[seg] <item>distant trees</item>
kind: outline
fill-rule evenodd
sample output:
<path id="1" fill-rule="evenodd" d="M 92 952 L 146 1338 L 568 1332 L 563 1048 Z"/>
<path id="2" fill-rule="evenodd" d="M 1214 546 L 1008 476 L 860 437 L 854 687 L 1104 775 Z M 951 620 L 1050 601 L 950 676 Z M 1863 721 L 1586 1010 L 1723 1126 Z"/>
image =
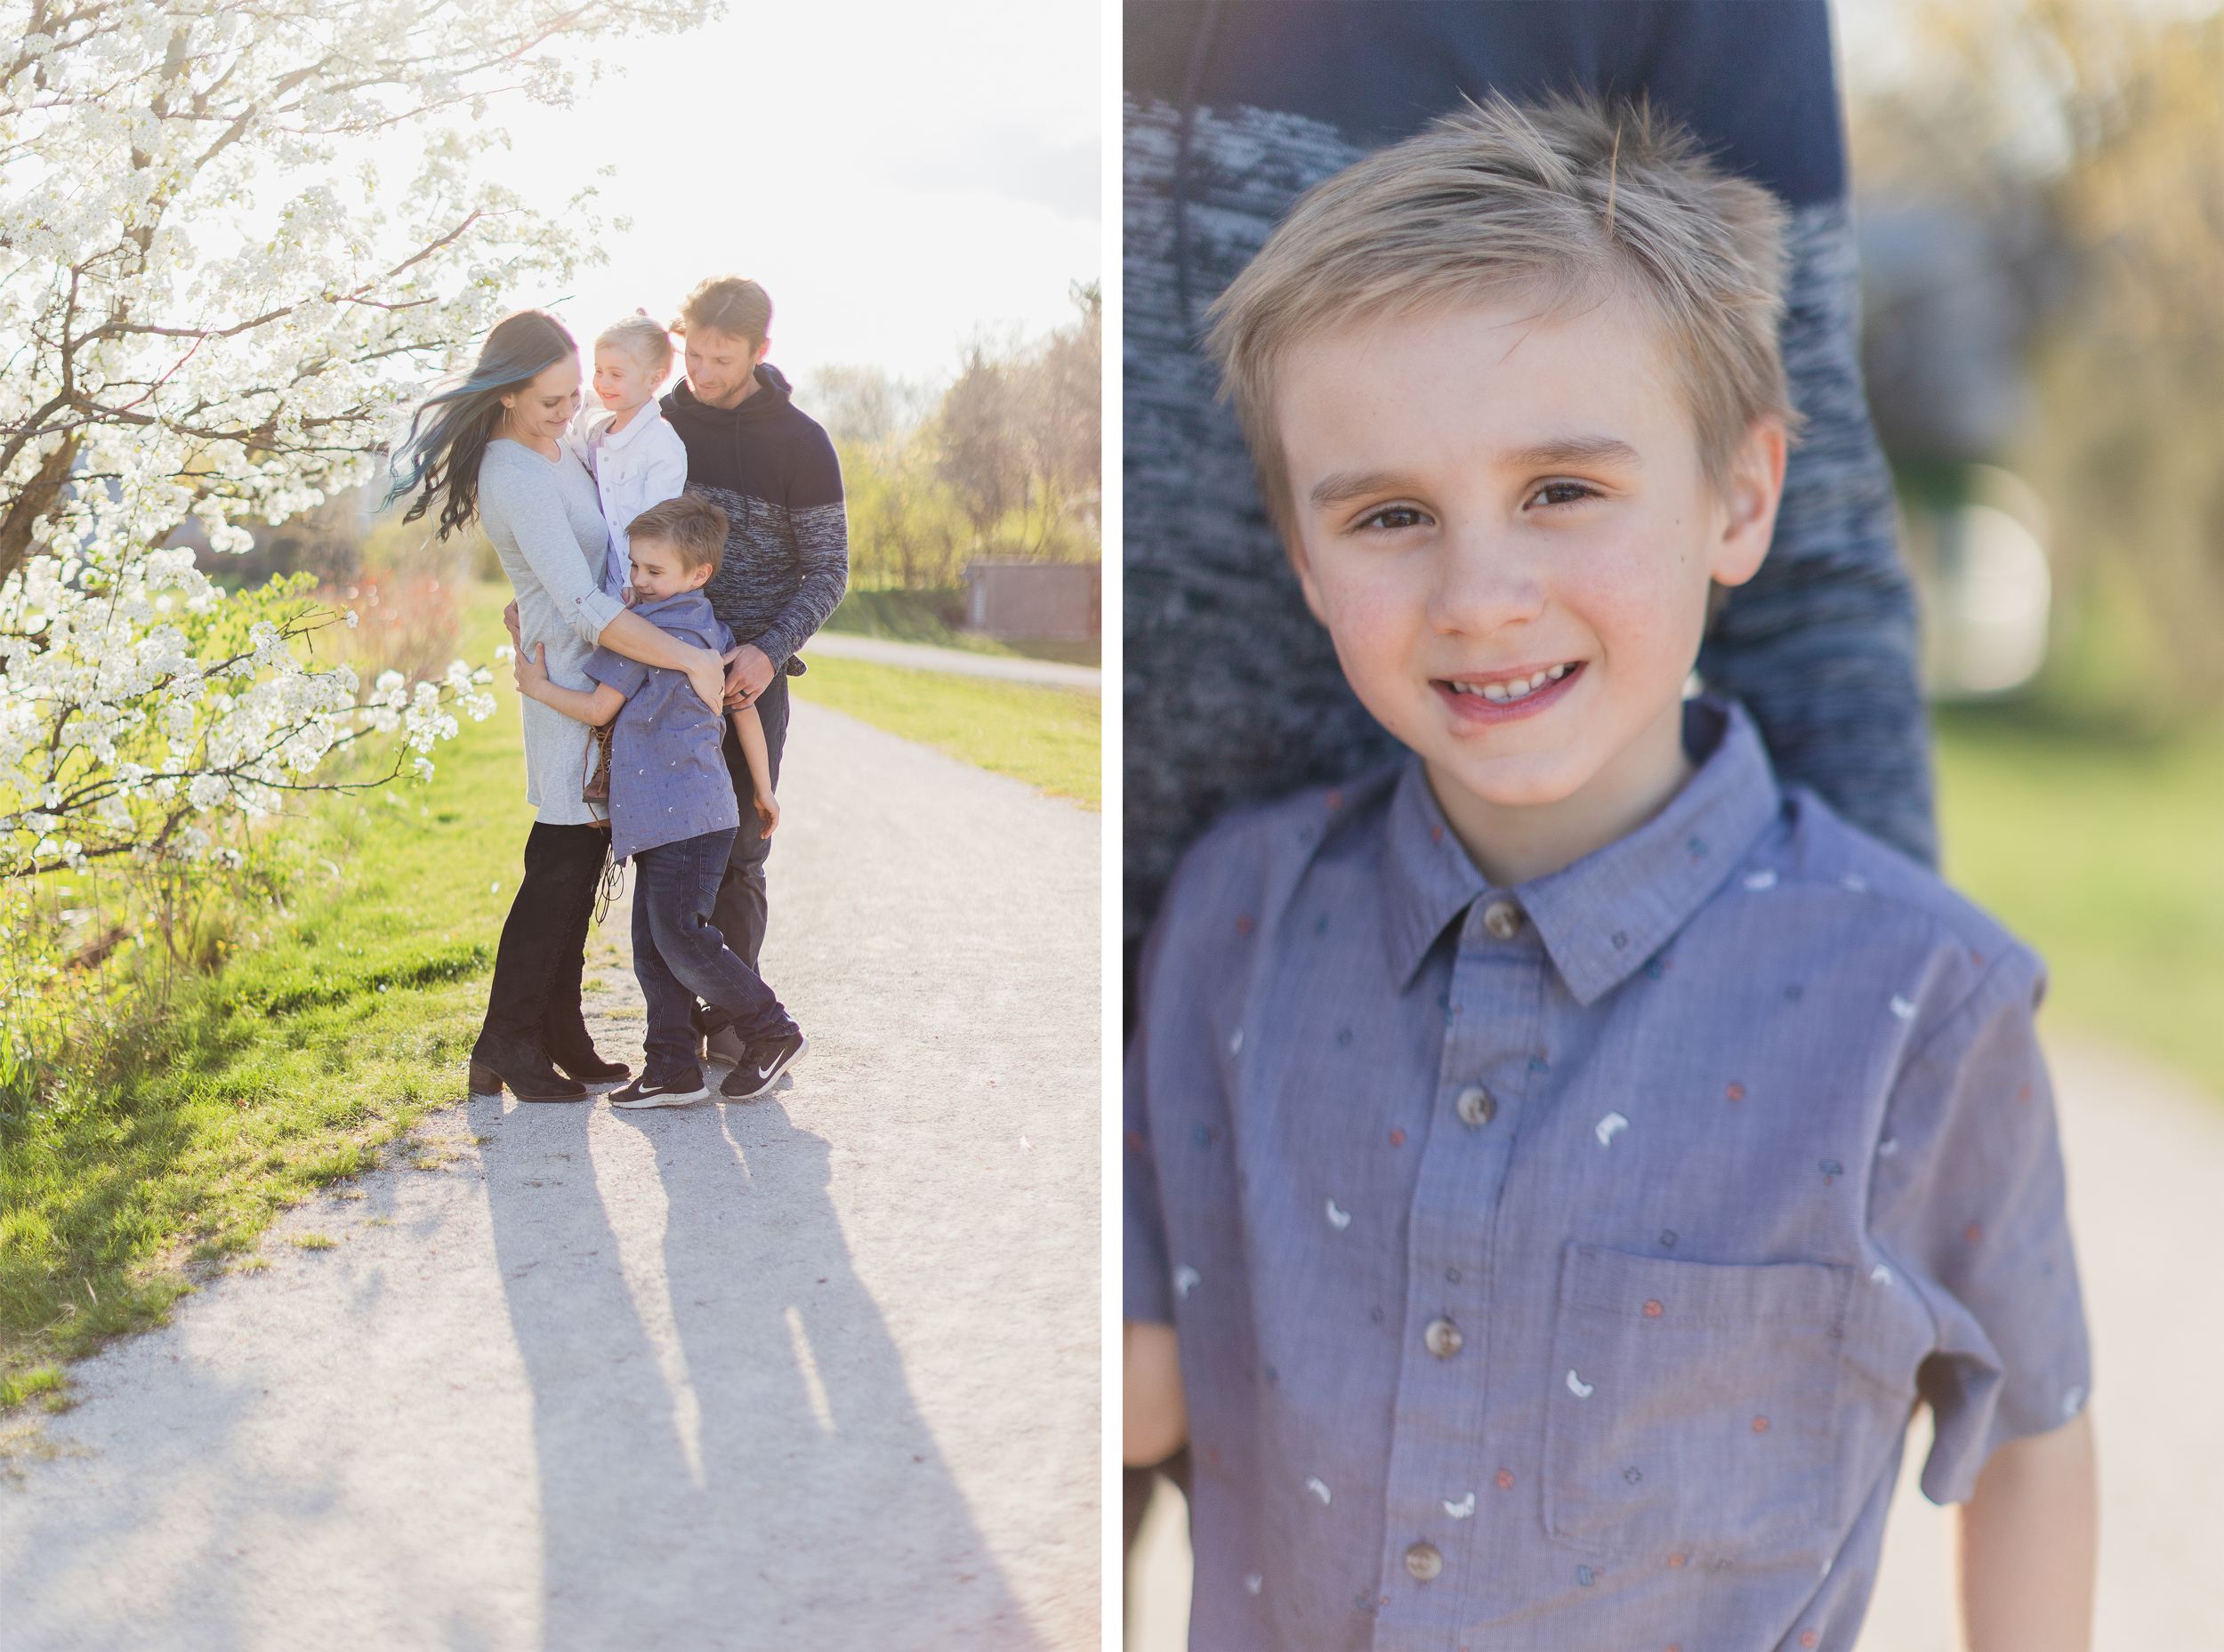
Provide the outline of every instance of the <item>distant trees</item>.
<path id="1" fill-rule="evenodd" d="M 1853 99 L 1854 177 L 1865 192 L 1944 205 L 2003 242 L 2036 249 L 2010 262 L 2039 320 L 2028 354 L 2035 415 L 2003 454 L 2043 496 L 2053 517 L 2059 665 L 2083 709 L 2144 720 L 2224 699 L 2224 468 L 2217 465 L 2218 409 L 2224 400 L 2224 12 L 2090 0 L 1909 0 L 1899 20 L 1898 71 Z"/>
<path id="2" fill-rule="evenodd" d="M 966 560 L 991 553 L 1083 562 L 1100 556 L 1101 293 L 1094 284 L 1074 288 L 1076 320 L 1031 344 L 978 338 L 965 351 L 959 376 L 938 395 L 868 367 L 821 368 L 802 385 L 799 399 L 828 428 L 842 455 L 849 503 L 853 584 L 862 588 L 939 589 L 958 584 Z"/>

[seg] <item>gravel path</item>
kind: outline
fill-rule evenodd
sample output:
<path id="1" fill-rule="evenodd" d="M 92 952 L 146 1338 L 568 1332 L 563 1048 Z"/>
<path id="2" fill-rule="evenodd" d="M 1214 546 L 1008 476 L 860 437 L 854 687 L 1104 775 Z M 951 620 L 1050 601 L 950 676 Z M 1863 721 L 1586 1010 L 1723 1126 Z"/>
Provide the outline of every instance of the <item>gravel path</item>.
<path id="1" fill-rule="evenodd" d="M 910 668 L 1091 691 L 1101 690 L 1101 669 L 1057 662 L 979 653 L 821 630 L 806 647 L 806 656 L 815 654 Z"/>
<path id="2" fill-rule="evenodd" d="M 800 701 L 786 764 L 766 971 L 812 1040 L 806 1060 L 764 1100 L 645 1113 L 475 1100 L 429 1121 L 416 1166 L 394 1166 L 292 1213 L 265 1243 L 268 1270 L 230 1277 L 180 1304 L 168 1328 L 123 1342 L 75 1373 L 85 1402 L 16 1453 L 0 1502 L 0 1618 L 9 1652 L 63 1648 L 1060 1648 L 1099 1639 L 1100 818 Z M 590 943 L 597 1036 L 636 1062 L 641 1013 L 618 909 Z"/>
<path id="3" fill-rule="evenodd" d="M 2064 1037 L 2047 1041 L 2063 1121 L 2073 1218 L 2096 1354 L 2094 1418 L 2101 1464 L 2101 1554 L 2095 1643 L 2098 1652 L 2212 1652 L 2224 1645 L 2224 1601 L 2212 1584 L 2224 1550 L 2224 1501 L 2213 1490 L 2224 1465 L 2224 1410 L 2213 1403 L 2212 1375 L 2220 1361 L 2212 1212 L 2224 1176 L 2224 1108 L 2172 1075 L 2115 1047 Z M 1927 1422 L 1913 1429 L 1869 1619 L 1855 1652 L 1951 1652 L 1955 1646 L 1949 1561 L 1950 1515 L 1924 1501 L 1914 1483 L 1930 1438 Z M 1130 1652 L 1180 1652 L 1185 1642 L 1189 1550 L 1178 1495 L 1163 1489 L 1138 1543 L 1126 1640 Z"/>

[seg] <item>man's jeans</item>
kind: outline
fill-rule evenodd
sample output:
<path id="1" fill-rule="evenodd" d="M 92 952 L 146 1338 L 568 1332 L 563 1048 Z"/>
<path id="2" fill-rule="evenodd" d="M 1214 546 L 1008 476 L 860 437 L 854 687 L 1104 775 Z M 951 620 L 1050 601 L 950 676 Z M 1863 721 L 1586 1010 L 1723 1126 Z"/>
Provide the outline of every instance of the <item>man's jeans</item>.
<path id="1" fill-rule="evenodd" d="M 650 1083 L 665 1082 L 697 1068 L 697 1043 L 689 1017 L 698 996 L 718 1010 L 745 1042 L 785 1033 L 794 1026 L 771 990 L 743 959 L 728 947 L 712 915 L 735 834 L 722 830 L 645 850 L 634 856 L 637 869 L 633 924 L 635 972 L 646 998 L 645 1077 Z"/>
<path id="2" fill-rule="evenodd" d="M 753 970 L 758 968 L 768 921 L 765 862 L 770 846 L 754 810 L 753 782 L 729 719 L 724 729 L 722 752 L 738 803 L 740 825 L 735 834 L 713 912 L 714 923 L 734 952 Z M 779 673 L 755 703 L 767 742 L 770 776 L 777 789 L 789 716 L 788 678 Z M 708 1035 L 723 1029 L 726 1019 L 714 1003 L 706 1003 L 697 1014 L 697 1029 Z"/>

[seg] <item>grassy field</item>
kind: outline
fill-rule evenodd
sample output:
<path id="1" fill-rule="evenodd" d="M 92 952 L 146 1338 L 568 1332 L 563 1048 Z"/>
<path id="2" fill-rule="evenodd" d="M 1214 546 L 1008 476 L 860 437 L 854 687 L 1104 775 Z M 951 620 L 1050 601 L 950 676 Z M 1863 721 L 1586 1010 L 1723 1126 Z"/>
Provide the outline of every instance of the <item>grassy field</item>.
<path id="1" fill-rule="evenodd" d="M 439 750 L 433 782 L 328 801 L 281 829 L 301 874 L 282 908 L 236 914 L 239 943 L 221 974 L 188 980 L 106 1072 L 79 1075 L 31 1114 L 0 1121 L 0 1408 L 37 1397 L 67 1403 L 58 1363 L 90 1352 L 109 1336 L 151 1325 L 194 1280 L 227 1267 L 253 1267 L 255 1240 L 277 1212 L 400 1150 L 423 1111 L 460 1100 L 496 936 L 514 891 L 529 814 L 523 799 L 518 698 L 500 677 L 496 715 Z M 1082 696 L 827 661 L 801 681 L 847 713 L 1065 795 L 1096 797 L 1096 702 Z M 468 658 L 492 661 L 504 591 L 489 585 L 474 594 L 461 648 Z"/>
<path id="2" fill-rule="evenodd" d="M 1053 795 L 1072 798 L 1092 809 L 1101 807 L 1101 701 L 1098 695 L 807 655 L 809 671 L 790 682 L 794 693 L 989 770 L 1019 778 Z"/>
<path id="3" fill-rule="evenodd" d="M 2224 1099 L 2224 724 L 2147 741 L 2115 740 L 2043 725 L 2005 708 L 1946 711 L 1939 718 L 1938 754 L 1946 872 L 1955 885 L 1994 912 L 2048 959 L 2053 985 L 2042 1023 L 2104 1032 L 2171 1061 Z"/>

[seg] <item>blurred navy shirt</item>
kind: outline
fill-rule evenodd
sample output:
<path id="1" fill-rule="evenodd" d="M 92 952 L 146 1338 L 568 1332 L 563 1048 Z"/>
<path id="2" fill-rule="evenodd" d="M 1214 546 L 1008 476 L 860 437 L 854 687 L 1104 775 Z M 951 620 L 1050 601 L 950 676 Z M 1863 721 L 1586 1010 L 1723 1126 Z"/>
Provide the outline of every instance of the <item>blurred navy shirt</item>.
<path id="1" fill-rule="evenodd" d="M 1489 888 L 1448 828 L 1416 758 L 1337 790 L 1308 792 L 1221 826 L 1186 857 L 1144 955 L 1126 1099 L 1125 1317 L 1178 1326 L 1194 1476 L 1193 1645 L 1229 1648 L 1848 1648 L 1867 1603 L 1911 1408 L 1923 1397 L 1938 1419 L 1923 1488 L 1938 1502 L 1963 1499 L 1995 1445 L 2075 1418 L 2091 1379 L 2051 1096 L 2031 1019 L 2044 979 L 2038 959 L 1921 867 L 1845 826 L 1809 791 L 1780 788 L 1743 712 L 1711 698 L 1686 707 L 1695 778 L 1649 825 L 1559 873 L 1507 890 Z"/>

